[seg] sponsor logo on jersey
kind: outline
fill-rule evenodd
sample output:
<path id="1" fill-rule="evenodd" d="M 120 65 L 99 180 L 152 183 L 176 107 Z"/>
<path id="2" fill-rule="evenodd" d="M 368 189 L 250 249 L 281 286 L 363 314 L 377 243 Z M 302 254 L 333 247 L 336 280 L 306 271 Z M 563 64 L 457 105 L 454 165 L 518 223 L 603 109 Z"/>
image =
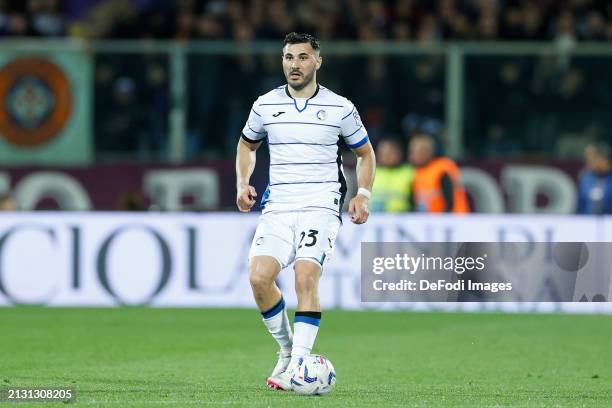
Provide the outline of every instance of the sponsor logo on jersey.
<path id="1" fill-rule="evenodd" d="M 284 111 L 280 111 L 276 113 L 271 116 L 276 117 L 280 116 L 280 115 L 285 113 Z"/>

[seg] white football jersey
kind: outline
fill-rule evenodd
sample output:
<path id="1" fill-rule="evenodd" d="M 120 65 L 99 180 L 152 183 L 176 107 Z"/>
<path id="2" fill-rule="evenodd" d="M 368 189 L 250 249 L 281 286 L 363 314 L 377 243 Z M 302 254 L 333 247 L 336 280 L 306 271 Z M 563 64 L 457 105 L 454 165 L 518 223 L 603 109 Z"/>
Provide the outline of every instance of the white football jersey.
<path id="1" fill-rule="evenodd" d="M 310 98 L 291 98 L 286 85 L 277 88 L 259 97 L 254 103 L 242 135 L 245 140 L 252 143 L 267 139 L 270 155 L 269 184 L 262 197 L 262 212 L 305 210 L 309 209 L 326 211 L 339 216 L 347 190 L 340 151 L 340 142 L 341 138 L 350 148 L 356 148 L 368 142 L 368 135 L 353 104 L 347 99 L 319 85 L 314 95 Z"/>

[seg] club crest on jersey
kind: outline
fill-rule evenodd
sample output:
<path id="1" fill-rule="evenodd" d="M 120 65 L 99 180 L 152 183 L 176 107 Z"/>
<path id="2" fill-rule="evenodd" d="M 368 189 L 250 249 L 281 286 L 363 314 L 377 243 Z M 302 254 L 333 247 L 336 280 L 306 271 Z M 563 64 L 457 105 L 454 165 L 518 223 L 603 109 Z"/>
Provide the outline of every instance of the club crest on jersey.
<path id="1" fill-rule="evenodd" d="M 327 112 L 324 110 L 319 110 L 316 115 L 318 119 L 322 121 L 327 119 Z"/>
<path id="2" fill-rule="evenodd" d="M 258 237 L 256 240 L 256 245 L 258 245 L 258 246 L 263 244 L 264 238 L 262 237 Z"/>

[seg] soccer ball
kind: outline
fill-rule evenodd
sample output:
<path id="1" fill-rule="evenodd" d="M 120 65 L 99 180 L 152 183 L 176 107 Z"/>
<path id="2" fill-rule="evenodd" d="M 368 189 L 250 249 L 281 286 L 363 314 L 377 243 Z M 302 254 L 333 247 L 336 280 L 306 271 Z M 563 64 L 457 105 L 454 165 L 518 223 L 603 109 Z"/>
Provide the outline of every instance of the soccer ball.
<path id="1" fill-rule="evenodd" d="M 320 355 L 310 355 L 300 359 L 298 364 L 291 374 L 291 384 L 292 388 L 297 394 L 306 395 L 322 395 L 327 394 L 332 391 L 335 386 L 336 380 L 336 373 L 331 361 Z"/>

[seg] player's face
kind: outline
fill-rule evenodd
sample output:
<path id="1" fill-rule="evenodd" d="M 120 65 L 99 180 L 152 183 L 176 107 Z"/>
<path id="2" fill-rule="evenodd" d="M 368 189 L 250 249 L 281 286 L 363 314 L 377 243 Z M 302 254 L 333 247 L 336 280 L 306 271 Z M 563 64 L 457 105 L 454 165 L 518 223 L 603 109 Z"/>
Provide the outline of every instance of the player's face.
<path id="1" fill-rule="evenodd" d="M 283 57 L 282 61 L 284 74 L 288 83 L 293 89 L 300 90 L 307 86 L 315 77 L 316 72 L 321 66 L 322 60 L 313 49 L 309 43 L 302 43 L 298 44 L 287 44 L 283 50 Z"/>

